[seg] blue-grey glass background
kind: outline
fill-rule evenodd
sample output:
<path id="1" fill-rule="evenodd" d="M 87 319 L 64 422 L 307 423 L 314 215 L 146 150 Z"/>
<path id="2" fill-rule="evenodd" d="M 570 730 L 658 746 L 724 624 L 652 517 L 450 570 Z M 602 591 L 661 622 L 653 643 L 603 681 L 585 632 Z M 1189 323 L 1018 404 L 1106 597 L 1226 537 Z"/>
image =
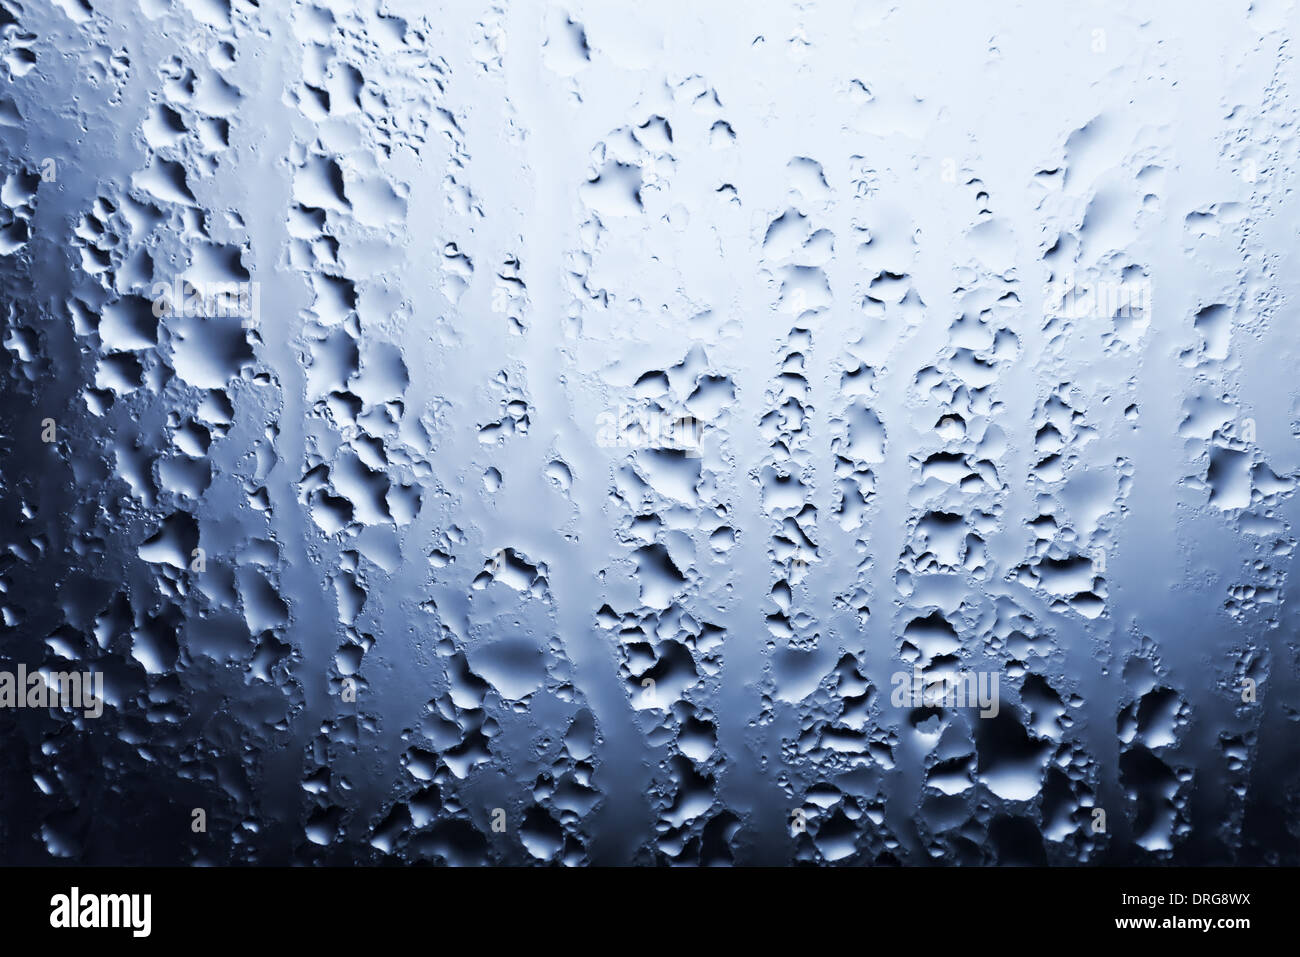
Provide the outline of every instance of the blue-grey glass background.
<path id="1" fill-rule="evenodd" d="M 96 863 L 1300 863 L 1299 659 L 1293 578 L 1300 468 L 1297 11 L 1294 2 L 568 2 L 0 0 L 0 668 L 102 673 L 104 710 L 0 708 L 0 861 Z M 895 674 L 996 677 L 998 712 L 894 703 Z M 155 306 L 161 289 L 207 289 L 240 282 L 249 314 Z"/>

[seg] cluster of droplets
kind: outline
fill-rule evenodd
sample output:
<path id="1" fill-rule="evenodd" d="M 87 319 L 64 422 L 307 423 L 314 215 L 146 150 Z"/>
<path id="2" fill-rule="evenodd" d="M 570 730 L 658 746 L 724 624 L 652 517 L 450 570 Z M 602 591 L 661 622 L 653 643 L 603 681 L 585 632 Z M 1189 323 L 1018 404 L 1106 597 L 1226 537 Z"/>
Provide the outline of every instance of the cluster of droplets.
<path id="1" fill-rule="evenodd" d="M 1215 120 L 1205 137 L 1159 119 L 1184 106 L 1152 78 L 1196 70 L 1168 52 L 1169 15 L 1116 20 L 1146 51 L 1116 62 L 1094 35 L 1059 66 L 1096 95 L 1047 116 L 1019 115 L 1015 150 L 990 132 L 1009 122 L 968 78 L 1042 80 L 999 35 L 1032 30 L 1032 19 L 976 10 L 988 49 L 934 55 L 934 70 L 890 69 L 890 57 L 937 39 L 919 12 L 759 4 L 741 42 L 733 18 L 694 10 L 698 31 L 665 30 L 690 4 L 634 15 L 591 4 L 485 2 L 423 14 L 392 3 L 146 1 L 125 12 L 88 0 L 0 1 L 0 460 L 0 671 L 89 669 L 104 677 L 104 713 L 0 706 L 0 860 L 146 863 L 898 863 L 1295 862 L 1300 787 L 1287 745 L 1300 715 L 1293 583 L 1300 404 L 1290 383 L 1297 112 L 1284 18 L 1258 4 L 1229 42 L 1249 68 L 1223 93 L 1172 83 Z M 966 678 L 994 696 L 974 703 L 911 695 Z"/>

